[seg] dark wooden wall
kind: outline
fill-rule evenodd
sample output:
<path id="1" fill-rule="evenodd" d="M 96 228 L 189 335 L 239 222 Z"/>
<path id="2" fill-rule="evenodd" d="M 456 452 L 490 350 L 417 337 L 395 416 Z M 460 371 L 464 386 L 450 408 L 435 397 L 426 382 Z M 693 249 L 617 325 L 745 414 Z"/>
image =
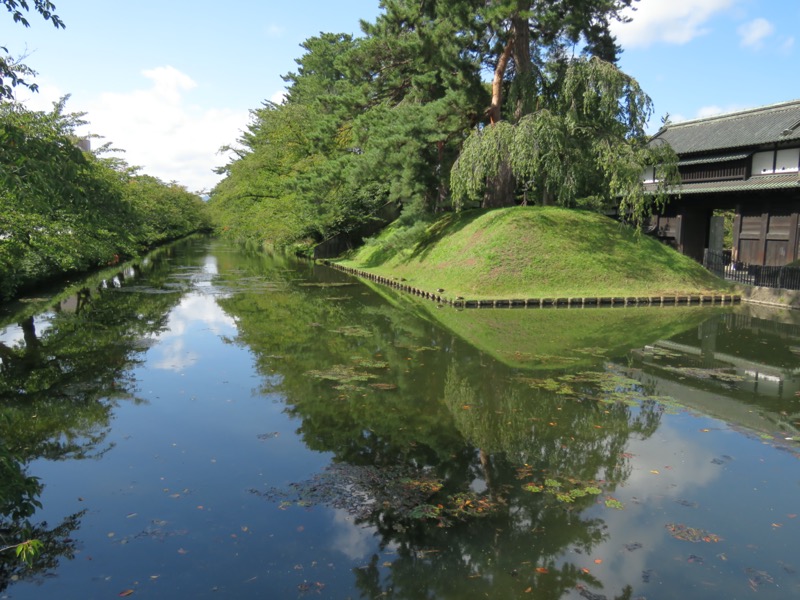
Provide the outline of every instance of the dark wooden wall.
<path id="1" fill-rule="evenodd" d="M 774 266 L 781 266 L 798 259 L 798 231 L 800 207 L 783 204 L 763 207 L 759 211 L 758 207 L 743 207 L 736 215 L 733 228 L 733 259 L 750 264 Z"/>

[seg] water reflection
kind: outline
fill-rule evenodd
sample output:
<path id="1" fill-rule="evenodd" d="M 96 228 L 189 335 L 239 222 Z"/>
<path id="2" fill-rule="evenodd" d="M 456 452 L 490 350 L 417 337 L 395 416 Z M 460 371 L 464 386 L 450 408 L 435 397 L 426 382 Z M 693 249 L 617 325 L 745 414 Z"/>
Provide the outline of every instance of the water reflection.
<path id="1" fill-rule="evenodd" d="M 74 558 L 77 543 L 74 539 L 85 511 L 69 514 L 55 527 L 35 520 L 44 483 L 30 474 L 28 465 L 37 460 L 59 461 L 99 459 L 115 446 L 106 441 L 116 409 L 122 401 L 138 402 L 130 372 L 148 346 L 147 340 L 167 328 L 166 316 L 180 296 L 158 294 L 143 297 L 114 293 L 115 289 L 142 276 L 144 270 L 151 278 L 167 268 L 170 251 L 165 249 L 141 265 L 129 265 L 99 274 L 78 287 L 55 297 L 44 312 L 36 312 L 28 307 L 4 317 L 7 324 L 0 337 L 0 544 L 5 548 L 0 554 L 0 590 L 19 580 L 38 581 L 57 568 L 62 560 Z M 25 567 L 13 552 L 13 546 L 30 539 L 40 540 L 43 549 L 31 568 Z M 48 301 L 38 300 L 37 311 Z"/>
<path id="2" fill-rule="evenodd" d="M 360 525 L 369 525 L 380 537 L 380 547 L 393 549 L 390 573 L 375 554 L 367 566 L 355 570 L 356 584 L 365 598 L 397 593 L 398 597 L 452 597 L 485 593 L 510 598 L 532 586 L 542 598 L 559 598 L 572 589 L 597 587 L 599 583 L 582 563 L 565 560 L 565 554 L 588 555 L 609 536 L 603 517 L 584 513 L 599 503 L 615 510 L 614 491 L 632 475 L 627 446 L 652 435 L 660 425 L 663 407 L 641 383 L 603 368 L 605 357 L 618 353 L 623 336 L 598 336 L 595 323 L 616 321 L 638 343 L 701 321 L 696 311 L 640 311 L 631 324 L 622 312 L 575 312 L 577 323 L 560 313 L 557 318 L 562 327 L 553 330 L 552 311 L 446 313 L 447 330 L 429 316 L 421 321 L 416 310 L 398 310 L 367 292 L 345 311 L 337 300 L 347 282 L 333 272 L 322 272 L 313 291 L 289 285 L 285 292 L 265 295 L 241 293 L 219 301 L 239 326 L 239 341 L 253 351 L 264 374 L 280 373 L 267 389 L 283 394 L 289 414 L 301 422 L 298 431 L 308 448 L 333 454 L 332 465 L 326 474 L 292 485 L 289 490 L 259 490 L 269 500 L 300 505 L 327 504 L 349 512 Z M 545 379 L 532 378 L 514 368 L 522 363 L 536 371 L 566 363 L 579 348 L 577 367 L 600 363 L 601 375 L 572 380 L 569 393 Z M 477 349 L 454 332 L 468 330 L 482 342 Z M 509 362 L 492 360 L 518 346 Z M 539 343 L 544 329 L 549 331 L 546 343 Z"/>
<path id="3" fill-rule="evenodd" d="M 568 598 L 701 597 L 709 580 L 720 597 L 733 597 L 747 567 L 762 593 L 768 589 L 761 564 L 792 555 L 793 541 L 758 523 L 738 523 L 744 505 L 775 515 L 791 513 L 787 479 L 762 474 L 760 498 L 741 486 L 742 476 L 764 461 L 775 471 L 794 455 L 769 453 L 797 428 L 797 322 L 740 309 L 449 310 L 364 284 L 322 266 L 195 241 L 83 285 L 75 295 L 56 298 L 42 314 L 23 307 L 0 333 L 1 411 L 11 419 L 3 434 L 12 469 L 4 480 L 24 481 L 37 458 L 71 464 L 98 457 L 70 490 L 93 489 L 91 513 L 68 516 L 49 545 L 55 562 L 41 562 L 38 572 L 76 573 L 70 589 L 79 597 L 101 592 L 86 561 L 58 567 L 57 560 L 74 556 L 76 537 L 121 581 L 154 579 L 149 594 L 211 596 L 221 589 L 234 596 L 328 594 L 334 597 L 437 597 Z M 42 481 L 33 481 L 22 496 L 3 491 L 4 522 L 34 525 Z M 714 551 L 673 538 L 666 527 L 683 525 L 726 538 Z M 33 577 L 4 553 L 7 577 Z M 47 470 L 56 482 L 68 478 L 54 466 Z M 747 548 L 756 546 L 758 560 L 750 561 Z M 700 571 L 700 558 L 718 567 Z"/>
<path id="4" fill-rule="evenodd" d="M 800 360 L 797 349 L 800 345 L 800 326 L 797 322 L 800 316 L 792 312 L 771 310 L 761 307 L 743 307 L 734 312 L 714 316 L 694 329 L 635 351 L 630 374 L 663 394 L 679 398 L 689 407 L 758 433 L 764 437 L 777 437 L 785 441 L 795 441 L 800 431 Z"/>

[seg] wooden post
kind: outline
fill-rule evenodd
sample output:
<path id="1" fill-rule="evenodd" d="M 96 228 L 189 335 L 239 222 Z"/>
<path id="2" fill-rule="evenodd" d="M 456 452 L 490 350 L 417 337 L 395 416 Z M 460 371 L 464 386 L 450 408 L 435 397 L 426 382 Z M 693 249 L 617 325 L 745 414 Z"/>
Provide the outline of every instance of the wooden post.
<path id="1" fill-rule="evenodd" d="M 787 263 L 790 263 L 798 259 L 798 228 L 800 225 L 800 215 L 795 211 L 790 215 L 789 232 L 787 254 Z"/>
<path id="2" fill-rule="evenodd" d="M 732 254 L 731 259 L 734 263 L 739 260 L 739 248 L 741 228 L 742 222 L 741 205 L 737 205 L 733 223 L 733 228 L 732 235 L 733 239 L 732 244 Z"/>
<path id="3" fill-rule="evenodd" d="M 770 212 L 763 212 L 761 216 L 761 222 L 757 259 L 757 264 L 763 266 L 765 263 L 767 239 Z"/>

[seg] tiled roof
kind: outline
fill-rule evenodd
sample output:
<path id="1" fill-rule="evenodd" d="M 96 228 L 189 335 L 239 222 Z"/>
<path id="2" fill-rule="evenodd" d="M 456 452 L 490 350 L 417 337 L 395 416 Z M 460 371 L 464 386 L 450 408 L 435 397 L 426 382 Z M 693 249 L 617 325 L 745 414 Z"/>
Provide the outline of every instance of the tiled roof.
<path id="1" fill-rule="evenodd" d="M 679 160 L 678 165 L 681 166 L 686 166 L 700 164 L 709 164 L 740 160 L 748 157 L 754 152 L 751 151 L 747 152 L 741 152 L 732 154 L 708 156 L 698 157 L 700 158 L 683 159 Z"/>
<path id="2" fill-rule="evenodd" d="M 757 176 L 751 177 L 746 180 L 716 181 L 697 183 L 685 183 L 674 189 L 671 193 L 690 194 L 731 192 L 795 188 L 800 190 L 800 179 L 797 173 Z M 648 184 L 644 186 L 646 192 L 654 192 L 656 188 L 655 184 Z"/>
<path id="3" fill-rule="evenodd" d="M 678 155 L 758 146 L 779 142 L 800 141 L 800 100 L 793 101 L 706 118 L 667 125 L 653 137 L 653 141 L 662 140 L 667 141 Z"/>

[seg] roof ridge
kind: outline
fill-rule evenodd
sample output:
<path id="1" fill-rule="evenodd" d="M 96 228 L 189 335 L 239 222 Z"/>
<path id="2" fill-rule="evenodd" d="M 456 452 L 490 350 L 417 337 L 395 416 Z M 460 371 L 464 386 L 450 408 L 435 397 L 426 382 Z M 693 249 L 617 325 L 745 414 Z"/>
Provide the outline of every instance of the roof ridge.
<path id="1" fill-rule="evenodd" d="M 745 109 L 727 113 L 723 113 L 707 117 L 698 118 L 669 124 L 666 128 L 670 128 L 681 127 L 685 125 L 694 125 L 700 123 L 706 123 L 710 121 L 732 119 L 754 113 L 765 112 L 791 107 L 793 105 L 800 107 L 800 99 L 795 99 L 778 103 Z"/>

